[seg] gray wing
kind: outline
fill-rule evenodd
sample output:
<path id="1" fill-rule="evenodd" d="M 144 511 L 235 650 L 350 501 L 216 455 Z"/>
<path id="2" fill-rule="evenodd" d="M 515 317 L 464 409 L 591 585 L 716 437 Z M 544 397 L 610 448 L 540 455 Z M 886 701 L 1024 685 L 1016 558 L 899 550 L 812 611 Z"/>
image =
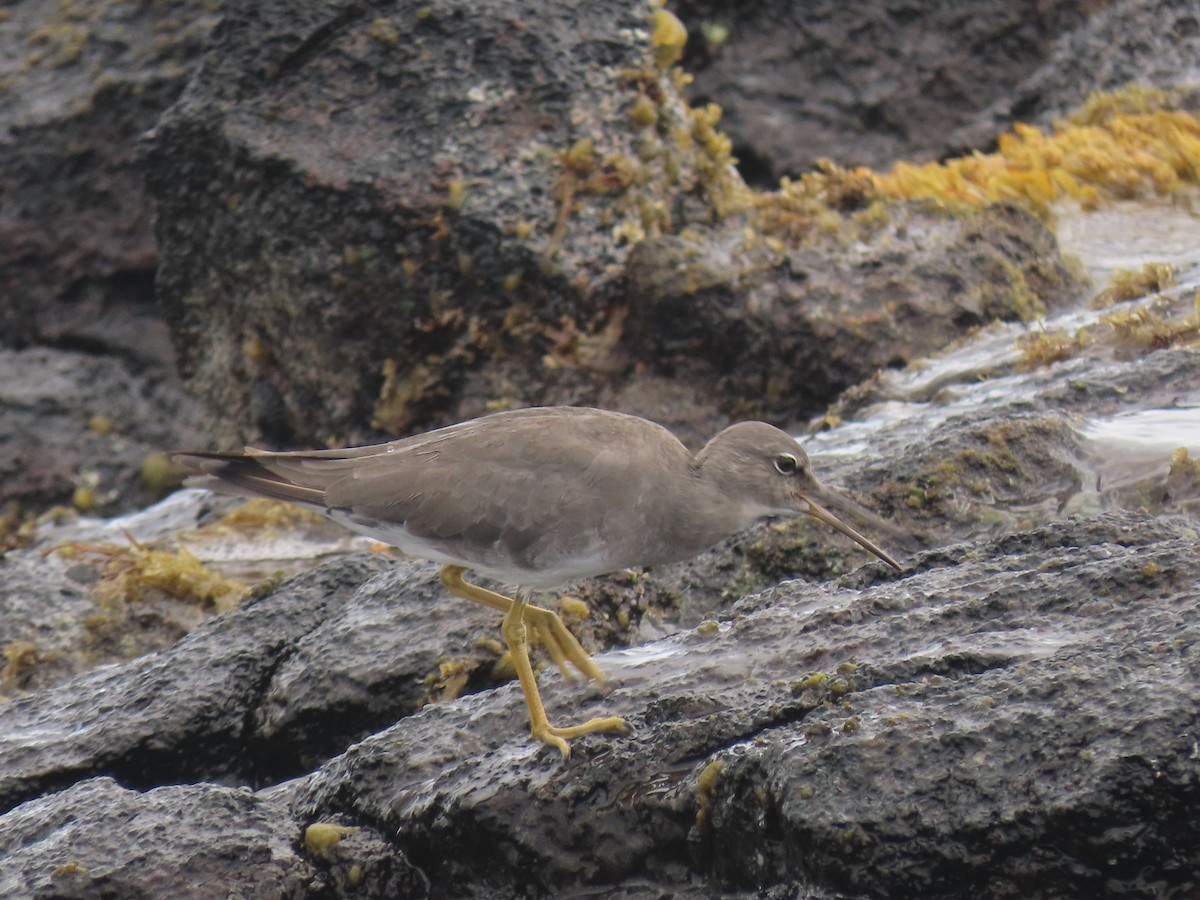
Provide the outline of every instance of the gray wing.
<path id="1" fill-rule="evenodd" d="M 619 507 L 625 494 L 638 491 L 631 429 L 658 427 L 634 418 L 527 415 L 494 416 L 477 421 L 490 427 L 454 428 L 422 436 L 423 440 L 359 460 L 326 488 L 326 504 L 362 516 L 402 522 L 412 536 L 451 545 L 463 542 L 474 548 L 491 546 L 514 562 L 530 566 L 584 550 L 596 543 L 603 524 L 594 515 L 598 497 Z"/>
<path id="2" fill-rule="evenodd" d="M 551 408 L 497 414 L 399 441 L 345 450 L 273 452 L 252 450 L 239 454 L 178 454 L 175 459 L 203 475 L 190 483 L 230 493 L 269 497 L 343 512 L 355 518 L 401 523 L 410 535 L 446 547 L 490 548 L 501 557 L 526 566 L 583 551 L 596 544 L 609 525 L 594 513 L 600 498 L 606 509 L 635 511 L 646 494 L 635 473 L 646 470 L 639 455 L 664 453 L 686 457 L 688 452 L 665 429 L 641 419 L 580 408 Z"/>

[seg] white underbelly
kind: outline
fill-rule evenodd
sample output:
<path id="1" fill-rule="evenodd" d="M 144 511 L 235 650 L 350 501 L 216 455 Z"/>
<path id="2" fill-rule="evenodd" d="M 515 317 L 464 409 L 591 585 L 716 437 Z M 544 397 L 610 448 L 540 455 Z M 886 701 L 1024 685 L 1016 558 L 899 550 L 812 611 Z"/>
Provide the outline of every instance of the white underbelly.
<path id="1" fill-rule="evenodd" d="M 502 547 L 494 545 L 466 549 L 455 541 L 432 540 L 413 535 L 399 523 L 381 521 L 358 516 L 343 510 L 326 510 L 326 515 L 343 526 L 394 547 L 411 556 L 440 563 L 461 566 L 506 586 L 525 590 L 546 591 L 557 589 L 576 581 L 624 567 L 604 558 L 599 540 L 566 558 L 544 561 L 544 565 L 522 565 L 508 558 Z"/>

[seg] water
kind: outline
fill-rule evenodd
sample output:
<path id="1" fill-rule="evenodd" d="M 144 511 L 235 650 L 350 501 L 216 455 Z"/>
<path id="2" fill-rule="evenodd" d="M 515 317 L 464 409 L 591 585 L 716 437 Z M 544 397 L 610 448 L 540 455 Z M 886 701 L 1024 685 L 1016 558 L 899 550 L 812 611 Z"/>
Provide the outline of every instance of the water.
<path id="1" fill-rule="evenodd" d="M 931 434 L 955 416 L 977 416 L 980 408 L 1004 417 L 1005 412 L 1043 412 L 1048 386 L 1071 379 L 1069 367 L 1076 366 L 1085 379 L 1096 356 L 1116 362 L 1137 353 L 1172 352 L 1121 346 L 1101 317 L 1144 309 L 1169 322 L 1193 315 L 1200 284 L 1200 220 L 1184 203 L 1120 202 L 1088 214 L 1066 206 L 1058 210 L 1057 232 L 1064 252 L 1074 255 L 1092 276 L 1098 293 L 1117 269 L 1139 269 L 1149 262 L 1167 262 L 1178 267 L 1177 285 L 1158 294 L 1097 311 L 1085 306 L 1031 323 L 993 323 L 936 355 L 880 376 L 878 401 L 856 412 L 854 420 L 801 438 L 818 471 L 866 454 L 902 454 L 927 442 Z M 1185 447 L 1191 459 L 1200 458 L 1200 386 L 1178 396 L 1128 393 L 1125 408 L 1113 416 L 1082 418 L 1077 422 L 1078 458 L 1067 461 L 1078 469 L 1079 486 L 1076 496 L 1064 496 L 1064 485 L 1046 485 L 1046 496 L 1031 502 L 1025 497 L 1023 509 L 1033 521 L 1071 512 L 1119 507 L 1161 510 L 1166 478 L 1174 451 Z M 1040 333 L 1073 335 L 1085 328 L 1095 339 L 1063 361 L 1026 367 L 1022 340 Z"/>
<path id="2" fill-rule="evenodd" d="M 1085 441 L 1081 464 L 1084 474 L 1079 495 L 1072 500 L 1071 511 L 1094 511 L 1113 507 L 1144 508 L 1154 511 L 1170 509 L 1165 484 L 1173 454 L 1181 448 L 1186 450 L 1190 459 L 1200 459 L 1200 405 L 1186 405 L 1171 409 L 1154 408 L 1125 412 L 1112 417 L 1088 419 L 1079 430 Z M 1200 396 L 1193 395 L 1188 403 L 1200 404 Z M 1175 499 L 1184 502 L 1192 498 L 1184 496 Z"/>
<path id="3" fill-rule="evenodd" d="M 1182 270 L 1200 265 L 1200 219 L 1185 202 L 1143 201 L 1118 201 L 1095 211 L 1085 212 L 1075 206 L 1064 204 L 1058 208 L 1055 229 L 1062 252 L 1076 257 L 1082 262 L 1097 286 L 1102 286 L 1117 269 L 1136 270 L 1150 262 L 1167 262 Z"/>

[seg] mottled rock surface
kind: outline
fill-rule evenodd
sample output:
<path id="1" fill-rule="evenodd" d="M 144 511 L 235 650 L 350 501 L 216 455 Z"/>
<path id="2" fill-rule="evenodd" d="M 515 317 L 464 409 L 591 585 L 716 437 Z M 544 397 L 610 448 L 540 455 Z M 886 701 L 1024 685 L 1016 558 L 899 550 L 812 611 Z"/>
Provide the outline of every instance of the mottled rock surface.
<path id="1" fill-rule="evenodd" d="M 0 346 L 13 348 L 42 344 L 121 355 L 146 366 L 170 369 L 173 363 L 166 331 L 154 307 L 153 282 L 157 253 L 153 230 L 154 209 L 137 156 L 137 141 L 177 97 L 216 20 L 218 4 L 205 0 L 177 0 L 149 5 L 121 0 L 103 3 L 46 3 L 38 0 L 7 3 L 0 40 L 0 181 L 3 185 L 0 226 Z"/>
<path id="2" fill-rule="evenodd" d="M 719 0 L 683 0 L 678 10 L 694 36 L 684 62 L 697 76 L 690 92 L 698 102 L 717 102 L 728 112 L 724 121 L 745 174 L 761 187 L 769 188 L 781 175 L 798 175 L 826 157 L 840 164 L 885 168 L 898 159 L 926 161 L 964 149 L 954 143 L 953 132 L 994 103 L 1007 98 L 1053 54 L 1057 39 L 1081 27 L 1098 5 L 1084 2 L 1055 3 L 975 1 L 953 4 L 915 4 L 881 0 L 863 3 L 816 2 L 797 6 L 784 0 L 748 3 Z"/>
<path id="3" fill-rule="evenodd" d="M 630 738 L 578 741 L 578 759 L 547 767 L 543 748 L 515 745 L 486 724 L 496 707 L 473 700 L 431 709 L 417 718 L 437 721 L 438 736 L 414 734 L 415 721 L 378 734 L 324 767 L 299 791 L 303 816 L 338 814 L 396 834 L 407 855 L 449 896 L 499 888 L 516 876 L 537 893 L 656 875 L 667 882 L 701 874 L 730 889 L 808 880 L 858 895 L 939 896 L 1060 896 L 1122 883 L 1127 892 L 1147 887 L 1145 872 L 1163 884 L 1187 883 L 1192 871 L 1174 853 L 1198 846 L 1188 810 L 1195 801 L 1196 643 L 1196 532 L 1193 522 L 1119 515 L 1060 523 L 992 542 L 943 548 L 896 576 L 875 564 L 829 585 L 787 584 L 747 599 L 723 628 L 696 632 L 605 659 L 614 687 L 604 700 L 572 705 L 575 718 L 603 710 L 625 715 L 636 729 Z M 482 849 L 469 857 L 445 854 L 444 845 L 470 834 Z M 507 689 L 505 705 L 519 718 L 520 696 Z"/>
<path id="4" fill-rule="evenodd" d="M 1130 85 L 1168 90 L 1179 89 L 1194 95 L 1200 40 L 1200 10 L 1186 0 L 1120 0 L 1095 11 L 1082 25 L 1059 36 L 1048 59 L 1010 94 L 1000 98 L 980 115 L 977 121 L 958 130 L 952 137 L 961 146 L 971 146 L 982 139 L 987 140 L 1016 121 L 1031 121 L 1046 126 L 1074 111 L 1093 92 L 1115 90 Z M 1189 108 L 1198 106 L 1193 96 Z"/>
<path id="5" fill-rule="evenodd" d="M 150 374 L 136 369 L 120 357 L 33 346 L 23 350 L 0 349 L 0 485 L 0 509 L 10 502 L 31 510 L 72 504 L 80 487 L 89 491 L 84 510 L 107 515 L 139 508 L 160 498 L 179 481 L 164 468 L 159 477 L 147 479 L 142 466 L 147 457 L 171 448 L 192 445 L 201 440 L 201 417 L 195 403 L 169 373 Z"/>
<path id="6" fill-rule="evenodd" d="M 827 222 L 807 208 L 762 205 L 736 175 L 712 111 L 688 108 L 679 94 L 680 73 L 655 65 L 642 4 L 402 2 L 385 15 L 343 0 L 320 0 L 297 17 L 293 4 L 268 3 L 230 13 L 190 87 L 155 129 L 148 158 L 150 184 L 159 204 L 160 292 L 188 384 L 221 418 L 230 437 L 298 445 L 398 435 L 470 417 L 495 406 L 572 403 L 642 412 L 669 406 L 685 431 L 706 431 L 744 416 L 797 424 L 880 366 L 900 366 L 983 321 L 1028 318 L 1076 299 L 1082 289 L 1041 223 L 1016 209 L 958 218 L 918 205 L 864 213 L 850 188 Z M 638 394 L 654 378 L 658 397 Z"/>
<path id="7" fill-rule="evenodd" d="M 298 835 L 284 805 L 243 790 L 209 784 L 164 786 L 145 792 L 125 789 L 110 777 L 87 780 L 0 817 L 0 854 L 6 862 L 0 874 L 0 896 L 16 898 L 84 897 L 93 898 L 139 898 L 172 897 L 181 900 L 312 897 L 321 882 L 316 865 L 297 850 Z M 245 866 L 244 874 L 230 873 L 231 859 Z"/>
<path id="8" fill-rule="evenodd" d="M 1101 348 L 1030 372 L 1010 362 L 983 373 L 947 358 L 939 372 L 883 380 L 846 401 L 845 414 L 907 395 L 928 426 L 896 416 L 873 436 L 878 455 L 817 458 L 822 473 L 907 522 L 938 550 L 903 550 L 904 573 L 874 563 L 847 573 L 862 554 L 801 522 L 756 529 L 688 565 L 582 586 L 593 613 L 580 633 L 619 649 L 600 654 L 606 685 L 570 685 L 549 671 L 541 677 L 551 720 L 568 722 L 607 712 L 625 716 L 634 733 L 578 739 L 569 762 L 526 738 L 523 698 L 515 685 L 494 688 L 495 614 L 443 595 L 432 566 L 357 555 L 319 567 L 206 624 L 160 655 L 106 667 L 0 706 L 0 787 L 10 850 L 0 857 L 0 878 L 75 862 L 64 848 L 92 818 L 97 776 L 115 776 L 132 819 L 171 833 L 232 803 L 248 811 L 221 840 L 252 848 L 289 836 L 300 857 L 280 865 L 317 873 L 303 889 L 279 894 L 279 871 L 229 863 L 251 896 L 392 896 L 398 885 L 420 897 L 551 895 L 582 889 L 646 898 L 679 891 L 865 896 L 1143 896 L 1191 888 L 1198 849 L 1189 811 L 1195 802 L 1197 541 L 1185 468 L 1167 466 L 1170 438 L 1144 462 L 1117 450 L 1124 466 L 1144 465 L 1141 479 L 1114 479 L 1112 439 L 1080 422 L 1195 407 L 1196 350 L 1167 348 L 1131 363 Z M 156 859 L 122 855 L 96 874 L 128 886 L 172 883 Z M 61 896 L 94 896 L 72 868 L 53 880 Z M 160 785 L 198 783 L 168 810 Z M 31 568 L 35 551 L 6 563 Z M 1187 283 L 1170 295 L 1185 306 Z"/>
<path id="9" fill-rule="evenodd" d="M 208 785 L 156 787 L 206 778 L 253 786 L 275 765 L 278 734 L 264 741 L 260 714 L 270 706 L 278 720 L 297 699 L 288 665 L 321 672 L 321 662 L 298 651 L 333 609 L 321 603 L 335 576 L 350 606 L 379 576 L 379 566 L 329 567 L 194 633 L 156 661 L 137 661 L 1 707 L 6 815 L 0 821 L 0 885 L 52 877 L 59 896 L 93 896 L 96 879 L 148 893 L 178 877 L 175 854 L 135 852 L 139 834 L 163 834 L 171 847 L 199 833 L 199 872 L 216 847 L 247 896 L 387 896 L 401 877 L 423 897 L 557 895 L 575 888 L 625 885 L 624 896 L 646 896 L 703 880 L 714 891 L 808 884 L 854 896 L 1077 896 L 1102 891 L 1133 897 L 1193 884 L 1197 656 L 1197 529 L 1190 519 L 1112 512 L 917 555 L 901 574 L 875 564 L 824 585 L 788 582 L 740 602 L 716 624 L 599 658 L 610 678 L 607 690 L 570 688 L 557 678 L 544 678 L 550 717 L 565 721 L 607 711 L 628 718 L 633 734 L 579 739 L 570 762 L 524 737 L 524 703 L 515 685 L 429 706 L 347 749 L 308 776 L 255 792 Z M 364 828 L 328 849 L 296 848 L 312 823 Z M 339 677 L 313 680 L 337 704 Z M 395 653 L 364 630 L 372 654 Z M 130 790 L 91 775 L 110 772 Z M 192 896 L 212 896 L 204 876 Z M 247 865 L 260 852 L 273 864 Z"/>
<path id="10" fill-rule="evenodd" d="M 1200 42 L 1200 15 L 1189 0 L 1122 0 L 1100 3 L 1001 2 L 980 0 L 956 4 L 915 4 L 884 1 L 852 4 L 806 3 L 802 8 L 783 0 L 747 3 L 718 0 L 683 0 L 674 6 L 692 34 L 684 64 L 696 76 L 688 94 L 696 103 L 717 102 L 725 111 L 723 127 L 732 139 L 743 175 L 756 186 L 770 188 L 780 176 L 806 172 L 822 157 L 841 164 L 887 169 L 898 160 L 925 161 L 988 147 L 1017 121 L 1049 126 L 1098 91 L 1111 91 L 1132 84 L 1165 88 L 1189 87 L 1194 81 Z"/>

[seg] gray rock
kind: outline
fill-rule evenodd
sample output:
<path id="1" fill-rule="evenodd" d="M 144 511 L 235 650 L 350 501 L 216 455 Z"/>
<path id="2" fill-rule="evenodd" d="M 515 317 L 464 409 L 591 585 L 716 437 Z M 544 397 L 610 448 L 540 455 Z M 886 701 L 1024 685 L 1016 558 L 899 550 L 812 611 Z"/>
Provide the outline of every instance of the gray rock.
<path id="1" fill-rule="evenodd" d="M 94 512 L 110 515 L 143 506 L 163 496 L 174 484 L 169 481 L 148 484 L 141 469 L 146 456 L 176 447 L 195 445 L 201 432 L 197 407 L 173 378 L 140 373 L 121 358 L 40 347 L 21 350 L 0 349 L 0 443 L 6 450 L 0 458 L 0 507 L 11 501 L 32 512 L 58 504 L 70 506 L 77 487 L 88 486 L 94 501 Z M 102 418 L 106 424 L 100 429 L 93 425 Z"/>
<path id="2" fill-rule="evenodd" d="M 1122 513 L 1062 522 L 985 543 L 942 548 L 899 575 L 871 566 L 839 584 L 787 583 L 746 600 L 728 625 L 603 658 L 614 687 L 605 697 L 568 710 L 551 694 L 551 720 L 616 712 L 636 729 L 630 738 L 587 737 L 565 765 L 544 748 L 511 738 L 508 727 L 523 716 L 515 687 L 430 708 L 333 759 L 300 788 L 299 814 L 369 822 L 394 838 L 444 896 L 496 892 L 515 882 L 534 895 L 553 895 L 590 883 L 651 877 L 674 885 L 702 875 L 727 888 L 816 882 L 855 896 L 1080 896 L 1109 890 L 1130 895 L 1189 884 L 1193 873 L 1197 679 L 1195 527 L 1191 521 Z M 470 854 L 446 853 L 466 839 L 480 849 Z"/>
<path id="3" fill-rule="evenodd" d="M 253 740 L 267 752 L 270 768 L 259 776 L 272 780 L 309 771 L 345 747 L 444 695 L 492 685 L 491 671 L 498 655 L 478 645 L 481 640 L 499 641 L 499 614 L 446 594 L 436 576 L 436 565 L 409 564 L 377 572 L 332 609 L 318 626 L 298 640 L 271 674 L 269 683 L 253 709 Z M 446 676 L 438 677 L 442 661 L 451 667 Z M 340 576 L 352 581 L 356 574 L 353 567 Z"/>
<path id="4" fill-rule="evenodd" d="M 384 715 L 405 717 L 307 775 L 236 802 L 285 811 L 220 839 L 254 843 L 319 822 L 365 827 L 319 865 L 331 885 L 294 896 L 354 896 L 353 884 L 418 884 L 428 896 L 556 894 L 593 883 L 624 896 L 651 896 L 703 880 L 714 889 L 789 888 L 777 896 L 821 896 L 821 891 L 951 898 L 965 885 L 985 897 L 1037 892 L 1073 896 L 1115 886 L 1136 895 L 1150 870 L 1161 888 L 1187 883 L 1197 669 L 1187 650 L 1198 600 L 1194 526 L 1191 520 L 1123 512 L 1075 519 L 919 554 L 902 574 L 874 564 L 824 585 L 790 582 L 744 599 L 724 619 L 668 639 L 600 656 L 608 687 L 569 687 L 552 674 L 541 678 L 551 719 L 565 723 L 602 712 L 624 715 L 635 733 L 579 739 L 569 763 L 527 738 L 523 700 L 515 684 L 411 711 L 364 699 L 371 687 L 401 691 L 404 681 L 381 662 L 408 652 L 419 672 L 471 631 L 472 608 L 456 599 L 445 613 L 430 607 L 433 566 L 393 567 L 379 558 L 333 563 L 199 629 L 171 650 L 0 706 L 0 761 L 9 848 L 24 848 L 69 826 L 44 824 L 47 807 L 64 823 L 95 818 L 95 794 L 38 795 L 106 771 L 146 794 L 122 794 L 132 814 L 171 832 L 228 805 L 226 789 L 202 786 L 165 821 L 155 785 L 210 779 L 252 785 L 296 773 L 336 731 L 376 727 Z M 130 886 L 163 877 L 143 856 L 111 869 Z M 29 865 L 25 850 L 0 852 L 0 880 Z M 258 875 L 233 859 L 229 872 L 253 885 Z M 58 880 L 60 896 L 94 896 Z M 441 638 L 439 620 L 463 631 Z M 395 597 L 395 612 L 384 614 L 384 595 Z M 392 591 L 402 577 L 416 593 Z"/>
<path id="5" fill-rule="evenodd" d="M 639 3 L 405 2 L 383 16 L 344 0 L 320 0 L 297 16 L 294 5 L 276 2 L 230 11 L 220 35 L 185 94 L 155 128 L 148 157 L 150 186 L 160 205 L 160 292 L 188 385 L 222 419 L 225 439 L 296 445 L 394 436 L 478 414 L 492 405 L 596 404 L 643 411 L 669 405 L 686 432 L 711 431 L 731 418 L 762 417 L 794 425 L 880 366 L 898 366 L 991 318 L 1028 318 L 1076 299 L 1081 287 L 1042 225 L 1024 212 L 1001 208 L 961 219 L 918 205 L 898 205 L 860 223 L 861 188 L 833 187 L 828 203 L 760 206 L 750 199 L 709 119 L 682 104 L 678 79 L 651 62 L 647 9 Z M 640 396 L 634 384 L 649 376 L 658 392 Z M 831 218 L 845 233 L 827 234 Z"/>
<path id="6" fill-rule="evenodd" d="M 189 385 L 240 432 L 283 444 L 364 432 L 367 422 L 395 435 L 456 407 L 465 380 L 487 359 L 492 393 L 529 393 L 531 377 L 567 319 L 587 329 L 618 289 L 620 251 L 590 205 L 570 214 L 572 228 L 553 238 L 560 205 L 553 182 L 565 171 L 560 156 L 582 137 L 602 139 L 596 153 L 631 152 L 636 135 L 623 118 L 636 89 L 615 90 L 623 72 L 635 70 L 646 61 L 645 10 L 639 4 L 408 2 L 383 13 L 341 0 L 318 0 L 298 15 L 295 4 L 276 2 L 229 10 L 221 34 L 185 95 L 154 130 L 148 176 L 159 205 L 160 293 Z M 586 291 L 569 283 L 577 275 L 588 283 Z M 611 143 L 601 137 L 619 119 Z"/>
<path id="7" fill-rule="evenodd" d="M 91 664 L 80 650 L 86 641 L 84 619 L 96 609 L 87 592 L 95 573 L 56 557 L 47 558 L 35 553 L 12 553 L 0 559 L 0 576 L 5 588 L 0 594 L 0 648 L 6 648 L 7 663 L 0 678 L 0 697 L 37 690 L 75 674 Z M 28 656 L 23 663 L 18 657 L 22 649 Z"/>
<path id="8" fill-rule="evenodd" d="M 218 15 L 209 0 L 173 0 L 167 4 L 82 7 L 23 0 L 6 5 L 5 27 L 0 32 L 5 84 L 0 92 L 0 179 L 5 187 L 0 216 L 0 347 L 19 348 L 41 343 L 120 355 L 140 365 L 170 371 L 172 364 L 169 340 L 154 307 L 153 279 L 157 256 L 153 232 L 153 205 L 147 193 L 136 149 L 139 137 L 176 98 Z"/>
<path id="9" fill-rule="evenodd" d="M 277 782 L 308 771 L 348 745 L 437 699 L 492 685 L 497 654 L 479 642 L 498 639 L 498 614 L 445 594 L 431 564 L 392 564 L 385 558 L 359 556 L 331 563 L 290 581 L 265 598 L 249 600 L 234 613 L 209 620 L 166 651 L 95 671 L 0 705 L 0 808 L 7 809 L 26 799 L 93 773 L 109 773 L 136 787 L 201 778 L 255 785 Z M 42 656 L 63 655 L 77 666 L 80 647 L 69 644 L 88 604 L 79 588 L 69 594 L 74 605 L 62 604 L 52 583 L 42 590 L 16 591 L 14 607 L 26 616 L 11 623 L 13 638 L 37 641 Z M 37 680 L 50 681 L 61 674 L 51 666 L 30 666 Z M 34 553 L 11 566 L 15 576 L 34 567 Z M 63 568 L 61 561 L 40 567 L 51 574 Z M 36 617 L 37 607 L 53 612 Z"/>
<path id="10" fill-rule="evenodd" d="M 1 897 L 46 900 L 50 898 L 177 898 L 181 900 L 276 900 L 313 897 L 322 884 L 318 868 L 296 849 L 300 835 L 284 804 L 241 790 L 205 784 L 166 786 L 143 792 L 123 788 L 111 778 L 95 778 L 27 804 L 0 817 L 0 893 Z M 243 867 L 237 874 L 229 870 L 229 861 L 238 859 Z"/>
<path id="11" fill-rule="evenodd" d="M 276 672 L 304 636 L 316 629 L 360 582 L 386 565 L 382 560 L 357 560 L 303 576 L 264 600 L 249 603 L 229 616 L 212 619 L 166 651 L 119 665 L 107 666 L 50 688 L 0 705 L 0 809 L 9 809 L 18 803 L 94 775 L 110 774 L 133 788 L 207 779 L 253 784 L 271 767 L 271 752 L 254 738 L 255 714 Z"/>
<path id="12" fill-rule="evenodd" d="M 763 188 L 772 188 L 779 177 L 809 171 L 821 157 L 843 165 L 866 165 L 884 170 L 897 160 L 926 161 L 963 150 L 951 137 L 956 128 L 973 119 L 994 102 L 1007 98 L 1054 53 L 1055 39 L 1083 27 L 1095 8 L 1087 3 L 994 2 L 983 0 L 948 5 L 936 4 L 808 2 L 801 7 L 783 0 L 747 4 L 720 0 L 688 0 L 677 6 L 690 31 L 686 66 L 697 75 L 689 93 L 699 102 L 718 102 L 727 112 L 723 120 L 747 178 Z M 724 27 L 726 39 L 715 44 L 705 34 Z M 994 132 L 983 136 L 982 145 L 994 138 Z M 1079 80 L 1088 83 L 1087 73 L 1078 72 Z"/>
<path id="13" fill-rule="evenodd" d="M 1195 81 L 1200 32 L 1195 5 L 1185 0 L 1124 0 L 1107 4 L 974 1 L 966 4 L 808 3 L 801 9 L 788 2 L 727 3 L 720 0 L 688 0 L 673 6 L 689 27 L 686 67 L 696 75 L 688 95 L 698 103 L 717 102 L 725 111 L 721 126 L 731 136 L 743 175 L 758 187 L 773 188 L 779 177 L 810 171 L 819 159 L 886 170 L 898 160 L 928 161 L 990 146 L 1017 121 L 1048 126 L 1083 103 L 1092 92 L 1116 90 L 1130 84 L 1188 90 Z M 724 29 L 725 39 L 716 43 L 707 36 Z"/>
<path id="14" fill-rule="evenodd" d="M 1030 121 L 1046 126 L 1074 111 L 1093 92 L 1117 90 L 1132 85 L 1165 90 L 1185 97 L 1184 107 L 1194 109 L 1199 105 L 1194 94 L 1200 50 L 1200 17 L 1194 4 L 1183 0 L 1121 0 L 1095 12 L 1082 26 L 1059 36 L 1046 61 L 1008 95 L 1000 98 L 979 116 L 978 121 L 959 130 L 953 138 L 965 147 L 1008 126 L 1015 120 Z"/>
<path id="15" fill-rule="evenodd" d="M 885 370 L 897 369 L 944 346 L 953 334 L 996 320 L 1023 321 L 1079 298 L 1083 288 L 1060 258 L 1054 237 L 1029 212 L 1000 204 L 976 214 L 937 215 L 921 204 L 897 204 L 887 209 L 887 222 L 848 247 L 832 247 L 826 241 L 800 242 L 769 262 L 743 266 L 714 252 L 712 246 L 733 235 L 671 236 L 645 240 L 631 251 L 627 268 L 631 307 L 629 330 L 638 358 L 671 360 L 672 374 L 685 383 L 711 385 L 723 394 L 742 399 L 740 416 L 801 423 L 843 391 Z"/>

